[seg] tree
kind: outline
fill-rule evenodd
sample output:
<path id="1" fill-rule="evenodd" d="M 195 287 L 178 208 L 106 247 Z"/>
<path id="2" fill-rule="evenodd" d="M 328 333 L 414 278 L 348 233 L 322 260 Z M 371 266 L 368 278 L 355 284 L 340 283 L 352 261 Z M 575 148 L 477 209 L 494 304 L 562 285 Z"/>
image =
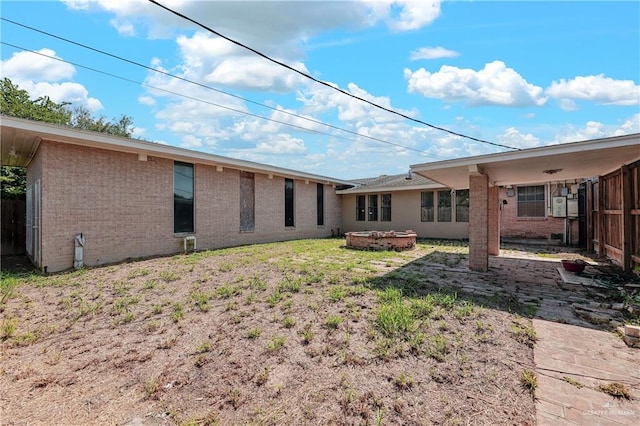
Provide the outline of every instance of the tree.
<path id="1" fill-rule="evenodd" d="M 8 78 L 4 78 L 0 83 L 0 87 L 2 95 L 0 98 L 0 112 L 4 115 L 34 120 L 63 125 L 70 125 L 71 114 L 66 107 L 69 103 L 62 103 L 60 104 L 53 102 L 48 96 L 40 97 L 34 100 L 30 99 L 29 94 L 26 90 L 20 89 Z"/>
<path id="2" fill-rule="evenodd" d="M 47 96 L 31 99 L 27 91 L 20 88 L 7 78 L 0 80 L 1 95 L 0 100 L 0 113 L 3 115 L 34 120 L 73 127 L 84 130 L 93 131 L 126 137 L 131 137 L 133 125 L 133 121 L 131 117 L 123 115 L 118 119 L 107 121 L 104 117 L 94 118 L 86 107 L 76 107 L 73 111 L 69 109 L 70 103 L 65 102 L 59 103 L 54 102 Z M 1 199 L 24 199 L 26 191 L 26 168 L 3 166 L 0 171 Z"/>
<path id="3" fill-rule="evenodd" d="M 72 114 L 70 122 L 70 126 L 78 129 L 105 133 L 125 137 L 131 137 L 133 124 L 133 118 L 123 115 L 116 121 L 109 122 L 103 117 L 96 118 L 92 117 L 90 111 L 85 107 L 81 106 L 75 108 Z"/>

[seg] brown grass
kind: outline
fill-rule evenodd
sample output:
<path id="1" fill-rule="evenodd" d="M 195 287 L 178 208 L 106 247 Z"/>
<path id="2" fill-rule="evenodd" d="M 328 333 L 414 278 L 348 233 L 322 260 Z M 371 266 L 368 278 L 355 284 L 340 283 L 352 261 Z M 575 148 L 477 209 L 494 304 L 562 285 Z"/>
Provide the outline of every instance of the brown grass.
<path id="1" fill-rule="evenodd" d="M 460 268 L 466 265 L 466 247 L 458 244 L 419 243 L 416 251 L 375 253 L 343 249 L 343 240 L 327 239 L 259 245 L 139 261 L 45 277 L 35 276 L 21 278 L 2 314 L 15 319 L 15 331 L 2 342 L 0 381 L 3 424 L 125 424 L 132 421 L 153 424 L 372 424 L 534 424 L 534 402 L 520 382 L 521 363 L 532 363 L 531 340 L 513 331 L 514 322 L 527 331 L 527 319 L 447 290 L 447 269 L 439 268 L 437 278 L 425 271 L 427 261 Z"/>

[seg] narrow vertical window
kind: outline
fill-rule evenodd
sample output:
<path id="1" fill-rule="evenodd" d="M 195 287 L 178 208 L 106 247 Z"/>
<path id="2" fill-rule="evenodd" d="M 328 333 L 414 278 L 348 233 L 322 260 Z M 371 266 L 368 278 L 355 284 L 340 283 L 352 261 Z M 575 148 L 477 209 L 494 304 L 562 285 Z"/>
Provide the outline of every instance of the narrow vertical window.
<path id="1" fill-rule="evenodd" d="M 469 222 L 469 189 L 465 190 L 456 190 L 456 222 Z"/>
<path id="2" fill-rule="evenodd" d="M 285 227 L 294 227 L 294 183 L 293 179 L 285 178 Z"/>
<path id="3" fill-rule="evenodd" d="M 421 222 L 434 222 L 434 194 L 432 190 L 427 192 L 421 192 Z"/>
<path id="4" fill-rule="evenodd" d="M 255 179 L 253 173 L 245 172 L 240 172 L 240 231 L 254 231 L 255 227 Z"/>
<path id="5" fill-rule="evenodd" d="M 324 226 L 324 185 L 321 183 L 317 183 L 317 226 Z"/>
<path id="6" fill-rule="evenodd" d="M 194 168 L 193 164 L 178 162 L 174 162 L 174 233 L 190 233 L 194 232 Z"/>
<path id="7" fill-rule="evenodd" d="M 368 216 L 368 220 L 371 221 L 378 221 L 378 195 L 376 194 L 374 195 L 369 195 Z"/>
<path id="8" fill-rule="evenodd" d="M 438 192 L 438 222 L 451 222 L 452 218 L 451 190 L 443 190 Z"/>
<path id="9" fill-rule="evenodd" d="M 381 221 L 391 221 L 391 194 L 382 194 L 381 199 L 382 197 L 381 214 Z"/>
<path id="10" fill-rule="evenodd" d="M 357 195 L 356 198 L 356 221 L 364 221 L 365 219 L 365 196 L 363 195 Z"/>

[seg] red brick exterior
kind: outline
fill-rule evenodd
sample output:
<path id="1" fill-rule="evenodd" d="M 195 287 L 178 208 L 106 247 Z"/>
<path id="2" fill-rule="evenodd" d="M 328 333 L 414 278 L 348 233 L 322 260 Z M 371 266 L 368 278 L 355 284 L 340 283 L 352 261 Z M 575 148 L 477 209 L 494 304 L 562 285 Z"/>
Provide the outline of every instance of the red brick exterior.
<path id="1" fill-rule="evenodd" d="M 561 239 L 564 233 L 565 219 L 551 216 L 548 211 L 546 217 L 534 218 L 528 218 L 518 217 L 517 212 L 517 196 L 508 197 L 506 188 L 501 188 L 499 197 L 501 201 L 506 200 L 507 204 L 502 204 L 500 229 L 501 237 L 506 238 L 552 239 L 552 237 Z M 579 227 L 577 218 L 571 220 L 571 242 L 577 245 L 579 238 Z M 548 199 L 548 191 L 544 196 Z M 550 203 L 546 199 L 547 205 Z"/>
<path id="2" fill-rule="evenodd" d="M 28 170 L 29 182 L 40 177 L 42 184 L 42 268 L 52 272 L 71 268 L 73 264 L 75 235 L 81 233 L 85 236 L 84 256 L 85 264 L 90 266 L 119 261 L 129 258 L 176 253 L 183 249 L 183 235 L 173 235 L 173 159 L 148 156 L 147 161 L 139 161 L 137 154 L 132 154 L 48 141 L 43 141 Z M 221 172 L 211 165 L 195 164 L 195 233 L 198 249 L 215 248 L 270 241 L 329 236 L 341 226 L 341 202 L 331 185 L 325 185 L 324 200 L 324 226 L 317 226 L 316 183 L 298 179 L 294 180 L 295 227 L 284 227 L 284 177 L 255 173 L 255 230 L 251 232 L 240 232 L 240 171 L 226 168 Z"/>
<path id="3" fill-rule="evenodd" d="M 469 239 L 470 254 L 469 259 L 469 265 L 470 269 L 480 271 L 488 271 L 488 202 L 489 196 L 488 179 L 486 175 L 469 175 L 470 192 L 469 197 L 470 206 Z"/>
<path id="4" fill-rule="evenodd" d="M 489 255 L 493 255 L 495 256 L 499 255 L 500 245 L 500 221 L 499 198 L 499 188 L 495 186 L 491 186 L 488 190 L 488 245 L 487 249 Z"/>
<path id="5" fill-rule="evenodd" d="M 404 232 L 389 231 L 389 232 L 374 231 L 368 232 L 346 232 L 346 246 L 350 248 L 379 251 L 390 250 L 400 251 L 411 250 L 415 248 L 417 234 L 410 231 Z"/>

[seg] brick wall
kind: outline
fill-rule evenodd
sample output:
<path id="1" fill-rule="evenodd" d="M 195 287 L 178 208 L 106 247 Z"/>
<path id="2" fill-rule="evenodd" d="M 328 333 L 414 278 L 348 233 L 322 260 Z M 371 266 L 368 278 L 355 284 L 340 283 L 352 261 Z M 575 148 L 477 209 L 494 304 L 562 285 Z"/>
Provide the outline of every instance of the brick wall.
<path id="1" fill-rule="evenodd" d="M 47 141 L 43 141 L 36 158 L 41 157 L 43 161 L 34 164 L 33 171 L 41 164 L 42 172 L 42 264 L 50 273 L 73 267 L 74 236 L 82 232 L 86 239 L 84 251 L 85 265 L 95 265 L 119 261 L 129 258 L 176 253 L 182 250 L 183 235 L 173 235 L 173 160 L 149 156 L 147 161 L 139 161 L 137 155 Z M 255 173 L 255 232 L 241 232 L 239 223 L 240 195 L 239 171 L 225 168 L 218 172 L 214 166 L 195 164 L 195 233 L 198 249 L 213 248 L 289 239 L 330 236 L 332 228 L 341 227 L 341 209 L 340 200 L 331 186 L 325 186 L 325 227 L 316 226 L 316 183 L 295 179 L 295 227 L 284 228 L 284 178 Z"/>
<path id="2" fill-rule="evenodd" d="M 470 190 L 469 188 L 470 204 L 469 245 L 470 246 L 469 267 L 474 270 L 484 271 L 488 270 L 488 200 L 489 196 L 488 191 L 488 179 L 486 175 L 469 175 Z"/>
<path id="3" fill-rule="evenodd" d="M 500 188 L 500 199 L 508 202 L 502 205 L 501 222 L 501 236 L 505 238 L 518 238 L 549 239 L 553 236 L 559 236 L 561 240 L 564 231 L 565 219 L 551 216 L 547 211 L 547 217 L 533 218 L 517 217 L 517 196 L 508 197 L 506 188 Z M 576 245 L 579 237 L 578 220 L 576 219 L 571 221 L 572 240 Z M 545 193 L 545 197 L 548 198 L 548 193 Z M 546 200 L 547 205 L 550 203 Z"/>

